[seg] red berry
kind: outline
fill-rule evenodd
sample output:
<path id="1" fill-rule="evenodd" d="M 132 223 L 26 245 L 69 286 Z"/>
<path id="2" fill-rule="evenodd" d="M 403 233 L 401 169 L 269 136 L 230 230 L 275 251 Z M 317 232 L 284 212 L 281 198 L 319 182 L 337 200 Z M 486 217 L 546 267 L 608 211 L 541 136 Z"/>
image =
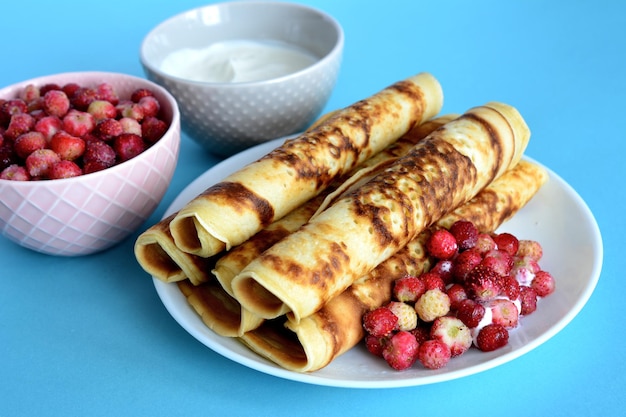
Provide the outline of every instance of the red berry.
<path id="1" fill-rule="evenodd" d="M 535 291 L 539 297 L 544 297 L 549 295 L 553 293 L 555 289 L 555 281 L 553 277 L 550 273 L 546 271 L 541 270 L 536 272 L 535 276 L 531 283 L 531 286 Z"/>
<path id="2" fill-rule="evenodd" d="M 470 328 L 474 328 L 478 326 L 480 322 L 483 318 L 485 314 L 485 308 L 482 304 L 478 303 L 470 299 L 468 299 L 460 302 L 457 308 L 456 315 L 460 320 Z"/>
<path id="3" fill-rule="evenodd" d="M 364 314 L 363 319 L 363 327 L 366 332 L 376 337 L 383 337 L 388 336 L 391 332 L 395 330 L 398 322 L 398 318 L 388 307 L 379 307 Z"/>
<path id="4" fill-rule="evenodd" d="M 71 104 L 78 110 L 82 111 L 86 111 L 91 102 L 96 100 L 99 98 L 96 89 L 88 87 L 80 87 L 75 90 L 70 100 Z"/>
<path id="5" fill-rule="evenodd" d="M 379 357 L 383 357 L 383 350 L 386 343 L 387 338 L 381 338 L 368 334 L 365 337 L 365 345 L 367 350 L 372 354 Z"/>
<path id="6" fill-rule="evenodd" d="M 430 236 L 426 243 L 426 249 L 430 255 L 438 259 L 450 259 L 457 253 L 458 247 L 455 237 L 446 229 L 438 229 Z"/>
<path id="7" fill-rule="evenodd" d="M 453 274 L 454 262 L 449 259 L 444 260 L 438 260 L 436 264 L 430 269 L 430 271 L 438 274 L 447 285 L 453 281 Z"/>
<path id="8" fill-rule="evenodd" d="M 109 141 L 125 132 L 122 125 L 117 119 L 112 118 L 101 120 L 97 123 L 93 133 L 99 139 L 105 141 Z"/>
<path id="9" fill-rule="evenodd" d="M 3 169 L 0 173 L 0 179 L 4 180 L 23 181 L 30 181 L 30 176 L 28 172 L 25 167 L 16 164 L 12 164 Z"/>
<path id="10" fill-rule="evenodd" d="M 507 252 L 512 256 L 516 254 L 518 250 L 519 244 L 518 238 L 509 233 L 501 233 L 493 236 L 494 241 L 496 245 L 499 250 L 503 250 Z"/>
<path id="11" fill-rule="evenodd" d="M 516 300 L 519 298 L 520 290 L 520 286 L 518 282 L 514 277 L 508 275 L 506 276 L 502 276 L 500 281 L 501 293 L 500 295 L 504 296 L 511 300 Z"/>
<path id="12" fill-rule="evenodd" d="M 113 148 L 118 156 L 120 161 L 123 162 L 133 158 L 138 155 L 142 153 L 146 148 L 145 144 L 142 138 L 139 135 L 123 133 L 115 138 Z"/>
<path id="13" fill-rule="evenodd" d="M 34 117 L 27 113 L 19 113 L 11 116 L 8 126 L 6 130 L 3 135 L 5 139 L 14 140 L 21 135 L 30 131 L 35 125 L 36 121 Z"/>
<path id="14" fill-rule="evenodd" d="M 509 334 L 508 330 L 500 324 L 489 324 L 481 329 L 478 334 L 476 342 L 479 349 L 484 352 L 493 351 L 502 347 L 508 344 Z"/>
<path id="15" fill-rule="evenodd" d="M 492 250 L 498 248 L 494 240 L 491 235 L 484 233 L 480 233 L 477 240 L 475 247 L 481 255 L 486 253 Z"/>
<path id="16" fill-rule="evenodd" d="M 508 275 L 510 272 L 513 265 L 513 256 L 508 253 L 507 251 L 499 249 L 495 249 L 485 253 L 481 262 L 482 265 L 489 267 L 501 275 Z"/>
<path id="17" fill-rule="evenodd" d="M 447 294 L 450 299 L 451 306 L 451 310 L 456 310 L 461 302 L 467 299 L 467 293 L 463 285 L 456 283 L 454 283 L 447 288 L 446 291 Z"/>
<path id="18" fill-rule="evenodd" d="M 448 345 L 439 340 L 428 340 L 419 346 L 418 353 L 418 359 L 425 368 L 432 369 L 439 369 L 447 365 L 451 357 L 451 352 Z"/>
<path id="19" fill-rule="evenodd" d="M 119 97 L 114 87 L 110 84 L 105 82 L 97 85 L 96 90 L 98 100 L 106 101 L 110 103 L 114 106 L 118 104 L 119 100 Z"/>
<path id="20" fill-rule="evenodd" d="M 446 290 L 444 282 L 440 275 L 431 271 L 420 274 L 419 279 L 423 281 L 425 287 L 425 291 L 435 289 L 437 289 L 443 292 Z"/>
<path id="21" fill-rule="evenodd" d="M 520 315 L 527 315 L 531 314 L 536 311 L 537 305 L 537 295 L 536 291 L 532 288 L 528 286 L 520 286 L 520 294 L 519 299 L 521 304 L 521 308 Z"/>
<path id="22" fill-rule="evenodd" d="M 479 231 L 476 227 L 471 221 L 460 220 L 453 223 L 449 230 L 455 238 L 458 245 L 459 251 L 463 251 L 474 247 L 478 240 Z"/>
<path id="23" fill-rule="evenodd" d="M 96 123 L 101 120 L 108 119 L 114 119 L 117 114 L 117 110 L 115 106 L 111 102 L 104 100 L 93 100 L 89 105 L 87 109 L 87 113 L 91 114 L 93 118 Z"/>
<path id="24" fill-rule="evenodd" d="M 85 152 L 83 156 L 83 160 L 86 164 L 95 162 L 99 163 L 106 168 L 114 165 L 116 161 L 116 157 L 114 149 L 106 143 L 102 141 L 97 140 L 87 143 Z"/>
<path id="25" fill-rule="evenodd" d="M 408 369 L 417 361 L 419 345 L 416 339 L 410 332 L 404 331 L 397 331 L 386 343 L 383 350 L 383 357 L 392 368 L 398 371 Z"/>
<path id="26" fill-rule="evenodd" d="M 143 118 L 150 117 L 156 117 L 160 110 L 160 104 L 158 100 L 153 96 L 145 96 L 140 99 L 137 104 L 143 109 Z"/>
<path id="27" fill-rule="evenodd" d="M 479 265 L 470 271 L 465 280 L 465 287 L 469 298 L 479 301 L 486 301 L 491 300 L 500 295 L 501 291 L 500 282 L 500 275 L 492 269 L 481 265 Z"/>
<path id="28" fill-rule="evenodd" d="M 50 167 L 48 174 L 49 179 L 61 179 L 74 177 L 82 175 L 82 170 L 75 162 L 67 160 L 61 160 L 55 164 Z"/>
<path id="29" fill-rule="evenodd" d="M 47 146 L 47 142 L 43 134 L 35 131 L 30 131 L 21 135 L 15 140 L 14 145 L 14 149 L 18 156 L 24 159 L 29 155 L 36 150 L 45 148 Z"/>
<path id="30" fill-rule="evenodd" d="M 51 116 L 56 116 L 60 118 L 64 117 L 70 108 L 70 101 L 66 93 L 60 90 L 49 90 L 43 97 L 43 108 L 46 113 Z"/>
<path id="31" fill-rule="evenodd" d="M 168 128 L 168 126 L 166 122 L 162 120 L 155 117 L 146 117 L 143 121 L 141 127 L 142 136 L 145 141 L 150 144 L 153 144 L 159 140 L 164 135 Z"/>
<path id="32" fill-rule="evenodd" d="M 133 102 L 138 103 L 143 97 L 147 97 L 154 96 L 154 93 L 149 89 L 144 88 L 140 88 L 133 91 L 130 96 L 130 100 Z"/>
<path id="33" fill-rule="evenodd" d="M 86 143 L 82 138 L 74 136 L 64 131 L 59 131 L 54 135 L 50 141 L 50 149 L 57 153 L 61 159 L 66 160 L 74 161 L 84 154 L 86 147 Z"/>
<path id="34" fill-rule="evenodd" d="M 402 302 L 414 303 L 426 290 L 424 281 L 415 276 L 405 276 L 394 281 L 393 288 L 393 294 L 395 299 Z"/>
<path id="35" fill-rule="evenodd" d="M 425 341 L 430 339 L 430 326 L 429 326 L 425 323 L 419 323 L 419 325 L 414 329 L 410 331 L 414 336 L 420 345 L 421 344 L 425 342 Z"/>
<path id="36" fill-rule="evenodd" d="M 72 109 L 62 118 L 63 125 L 63 129 L 72 136 L 82 137 L 91 132 L 92 132 L 95 127 L 95 122 L 94 118 L 90 113 L 73 109 Z"/>
<path id="37" fill-rule="evenodd" d="M 56 116 L 45 116 L 38 120 L 37 121 L 34 127 L 34 130 L 43 134 L 47 141 L 50 141 L 54 134 L 63 129 L 61 119 Z"/>
<path id="38" fill-rule="evenodd" d="M 464 282 L 467 274 L 482 262 L 482 257 L 480 253 L 475 249 L 471 249 L 460 253 L 457 256 L 454 260 L 453 271 L 452 269 L 453 276 L 455 281 L 460 282 Z"/>
<path id="39" fill-rule="evenodd" d="M 39 149 L 30 154 L 26 159 L 25 165 L 31 177 L 36 177 L 43 178 L 47 177 L 50 167 L 61 160 L 57 153 L 50 149 Z"/>

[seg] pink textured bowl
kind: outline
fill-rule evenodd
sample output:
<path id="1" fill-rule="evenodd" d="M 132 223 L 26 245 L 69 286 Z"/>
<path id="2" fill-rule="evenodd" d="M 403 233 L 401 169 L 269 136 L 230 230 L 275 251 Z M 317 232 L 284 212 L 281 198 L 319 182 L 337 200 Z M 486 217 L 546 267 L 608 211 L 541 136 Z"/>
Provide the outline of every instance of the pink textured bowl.
<path id="1" fill-rule="evenodd" d="M 79 72 L 47 76 L 25 81 L 0 90 L 0 99 L 12 98 L 28 84 L 42 85 L 48 83 L 64 84 L 74 82 L 81 85 L 92 86 L 102 82 L 110 83 L 121 97 L 129 97 L 131 92 L 138 88 L 147 88 L 152 90 L 161 103 L 162 118 L 170 124 L 169 129 L 161 139 L 137 157 L 102 171 L 67 179 L 35 181 L 18 181 L 0 180 L 0 231 L 2 235 L 24 247 L 46 254 L 68 256 L 86 255 L 104 250 L 118 243 L 137 230 L 152 213 L 163 197 L 169 185 L 177 163 L 180 143 L 180 115 L 176 101 L 165 89 L 147 80 L 129 75 L 100 72 Z"/>

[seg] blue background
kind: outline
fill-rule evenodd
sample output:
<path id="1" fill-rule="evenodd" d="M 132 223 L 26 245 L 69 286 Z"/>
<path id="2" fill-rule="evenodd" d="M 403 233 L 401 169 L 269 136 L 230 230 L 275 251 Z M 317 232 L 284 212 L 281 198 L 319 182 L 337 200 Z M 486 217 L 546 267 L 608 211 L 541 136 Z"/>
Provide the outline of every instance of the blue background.
<path id="1" fill-rule="evenodd" d="M 135 262 L 132 249 L 136 234 L 105 253 L 79 258 L 42 256 L 0 238 L 0 416 L 92 416 L 261 415 L 283 416 L 330 415 L 480 415 L 498 412 L 513 416 L 613 416 L 624 415 L 626 379 L 623 324 L 624 304 L 624 156 L 626 100 L 626 3 L 617 1 L 399 1 L 301 1 L 331 13 L 344 26 L 346 41 L 343 67 L 327 110 L 346 106 L 420 70 L 432 72 L 442 83 L 446 97 L 443 113 L 458 112 L 493 99 L 513 104 L 521 111 L 534 133 L 527 154 L 556 171 L 587 201 L 601 228 L 605 252 L 603 271 L 594 294 L 578 316 L 558 335 L 521 358 L 483 373 L 448 382 L 410 388 L 367 390 L 322 387 L 284 380 L 249 369 L 216 354 L 188 335 L 169 315 L 158 298 L 151 280 Z M 56 72 L 93 70 L 121 72 L 143 76 L 137 53 L 143 37 L 152 27 L 172 15 L 206 3 L 192 0 L 83 2 L 61 1 L 4 1 L 0 9 L 0 86 Z M 184 135 L 179 164 L 169 191 L 145 227 L 158 221 L 171 201 L 187 184 L 218 161 Z"/>

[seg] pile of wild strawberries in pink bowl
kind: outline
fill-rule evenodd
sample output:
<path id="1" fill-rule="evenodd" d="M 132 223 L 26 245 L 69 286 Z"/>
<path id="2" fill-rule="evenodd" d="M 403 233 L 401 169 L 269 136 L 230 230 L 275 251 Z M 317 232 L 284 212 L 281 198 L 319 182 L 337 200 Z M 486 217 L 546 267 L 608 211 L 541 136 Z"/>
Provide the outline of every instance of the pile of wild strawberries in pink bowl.
<path id="1" fill-rule="evenodd" d="M 123 74 L 99 72 L 83 72 L 53 75 L 25 81 L 0 90 L 0 229 L 2 235 L 23 246 L 43 253 L 68 256 L 89 254 L 109 248 L 131 234 L 151 215 L 167 190 L 177 163 L 180 141 L 180 116 L 177 102 L 165 89 L 145 79 Z"/>

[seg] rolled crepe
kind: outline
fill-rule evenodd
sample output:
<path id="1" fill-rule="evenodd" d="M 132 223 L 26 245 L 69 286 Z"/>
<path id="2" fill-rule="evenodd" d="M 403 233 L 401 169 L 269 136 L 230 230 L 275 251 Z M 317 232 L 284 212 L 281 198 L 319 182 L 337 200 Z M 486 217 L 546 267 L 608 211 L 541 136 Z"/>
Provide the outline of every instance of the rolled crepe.
<path id="1" fill-rule="evenodd" d="M 175 282 L 188 279 L 195 285 L 205 282 L 211 278 L 211 270 L 215 263 L 215 259 L 196 256 L 182 251 L 176 246 L 170 232 L 169 224 L 176 212 L 151 227 L 142 233 L 135 242 L 134 251 L 137 260 L 144 270 L 153 276 L 165 282 Z"/>
<path id="2" fill-rule="evenodd" d="M 363 338 L 362 317 L 364 313 L 388 302 L 391 298 L 393 281 L 407 275 L 417 275 L 429 269 L 432 264 L 423 248 L 432 228 L 421 233 L 405 247 L 329 302 L 317 312 L 297 322 L 284 318 L 266 321 L 257 329 L 243 335 L 241 340 L 252 350 L 289 370 L 300 372 L 310 372 L 323 368 L 336 358 L 356 345 Z M 547 172 L 540 166 L 524 160 L 486 188 L 470 201 L 447 215 L 437 222 L 435 227 L 448 227 L 457 220 L 471 220 L 482 232 L 492 232 L 524 206 L 548 179 Z"/>
<path id="3" fill-rule="evenodd" d="M 177 246 L 186 252 L 201 256 L 208 257 L 242 243 L 262 229 L 318 194 L 332 182 L 395 141 L 415 126 L 437 115 L 442 107 L 443 93 L 437 80 L 429 73 L 422 73 L 396 83 L 374 95 L 336 112 L 312 130 L 290 140 L 267 155 L 236 172 L 206 190 L 182 208 L 170 224 L 171 233 Z"/>
<path id="4" fill-rule="evenodd" d="M 274 245 L 249 264 L 232 282 L 234 296 L 245 308 L 266 319 L 273 319 L 288 310 L 295 322 L 314 313 L 330 300 L 341 293 L 360 277 L 366 274 L 396 252 L 443 215 L 470 200 L 482 189 L 519 161 L 528 143 L 530 132 L 522 117 L 513 107 L 500 103 L 490 103 L 470 110 L 460 117 L 438 129 L 416 145 L 407 155 L 397 160 L 391 167 L 314 217 L 297 231 Z"/>
<path id="5" fill-rule="evenodd" d="M 263 322 L 262 318 L 242 307 L 234 297 L 232 289 L 232 281 L 239 272 L 265 250 L 281 239 L 293 232 L 308 221 L 321 205 L 338 198 L 334 191 L 347 192 L 353 187 L 358 187 L 363 179 L 371 178 L 388 163 L 407 153 L 417 142 L 423 139 L 434 130 L 459 116 L 452 114 L 436 118 L 414 128 L 399 140 L 357 167 L 347 181 L 337 180 L 321 194 L 291 212 L 287 215 L 259 232 L 243 243 L 233 248 L 217 260 L 213 273 L 219 284 L 209 282 L 196 291 L 187 289 L 188 301 L 209 327 L 222 336 L 232 337 L 239 336 L 257 327 Z"/>

